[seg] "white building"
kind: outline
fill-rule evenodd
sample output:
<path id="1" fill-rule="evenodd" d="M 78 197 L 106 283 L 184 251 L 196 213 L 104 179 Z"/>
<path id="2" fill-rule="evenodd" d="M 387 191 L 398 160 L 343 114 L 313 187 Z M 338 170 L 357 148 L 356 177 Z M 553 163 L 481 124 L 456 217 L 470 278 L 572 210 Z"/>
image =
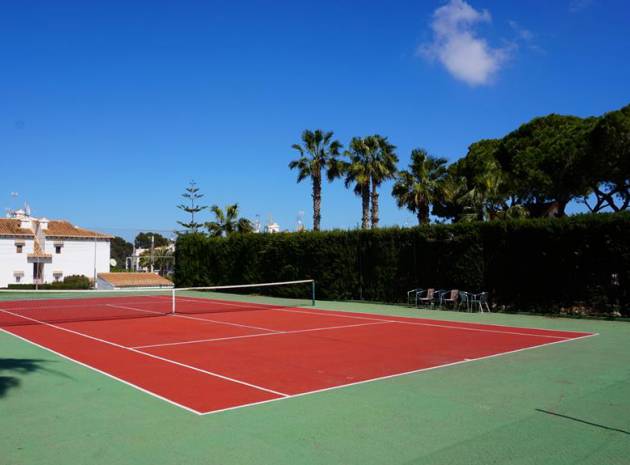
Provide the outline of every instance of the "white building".
<path id="1" fill-rule="evenodd" d="M 267 224 L 264 231 L 267 233 L 279 233 L 280 231 L 280 227 L 278 223 L 274 222 L 272 217 L 270 213 L 269 218 Z"/>
<path id="2" fill-rule="evenodd" d="M 77 227 L 66 221 L 53 220 L 33 217 L 24 210 L 18 210 L 10 213 L 6 219 L 0 219 L 0 289 L 14 283 L 35 284 L 63 281 L 64 276 L 83 275 L 93 280 L 99 272 L 109 272 L 110 264 L 110 244 L 111 236 Z"/>

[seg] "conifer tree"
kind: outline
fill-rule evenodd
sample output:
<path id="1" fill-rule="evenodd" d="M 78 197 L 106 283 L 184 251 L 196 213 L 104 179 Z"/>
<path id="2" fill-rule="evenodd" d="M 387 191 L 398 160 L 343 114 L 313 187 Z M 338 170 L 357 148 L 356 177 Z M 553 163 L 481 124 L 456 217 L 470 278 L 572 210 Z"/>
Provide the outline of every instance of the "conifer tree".
<path id="1" fill-rule="evenodd" d="M 185 228 L 188 233 L 196 233 L 204 224 L 195 221 L 195 214 L 198 213 L 207 208 L 207 206 L 200 205 L 199 200 L 205 195 L 200 193 L 199 194 L 199 189 L 194 181 L 191 181 L 189 185 L 185 190 L 185 193 L 181 195 L 190 203 L 188 204 L 182 204 L 178 205 L 178 208 L 191 215 L 190 221 L 186 222 L 178 221 L 176 222 Z"/>

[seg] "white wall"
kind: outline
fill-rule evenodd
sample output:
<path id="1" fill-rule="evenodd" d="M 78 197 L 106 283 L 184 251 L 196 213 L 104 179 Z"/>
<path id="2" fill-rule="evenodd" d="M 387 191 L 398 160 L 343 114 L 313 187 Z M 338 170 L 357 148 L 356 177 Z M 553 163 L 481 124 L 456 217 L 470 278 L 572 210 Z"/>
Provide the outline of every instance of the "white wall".
<path id="1" fill-rule="evenodd" d="M 29 253 L 33 253 L 33 239 L 24 239 L 16 237 L 0 237 L 0 287 L 7 287 L 8 284 L 17 282 L 14 276 L 14 271 L 21 271 L 25 275 L 21 278 L 20 283 L 32 283 L 33 265 L 27 262 L 27 257 Z M 16 253 L 15 241 L 25 243 L 21 254 Z"/>
<path id="2" fill-rule="evenodd" d="M 47 237 L 45 245 L 45 253 L 51 254 L 52 258 L 45 260 L 43 278 L 45 283 L 55 282 L 54 272 L 59 270 L 63 273 L 60 280 L 69 275 L 84 275 L 93 280 L 95 263 L 97 273 L 110 271 L 110 240 L 99 240 L 72 238 L 56 239 Z M 5 287 L 11 283 L 16 283 L 13 271 L 23 271 L 24 275 L 20 282 L 29 284 L 33 282 L 33 264 L 28 261 L 28 254 L 33 252 L 33 239 L 24 239 L 25 245 L 21 254 L 17 254 L 15 244 L 17 238 L 1 237 L 0 242 L 0 287 Z M 60 255 L 55 253 L 55 242 L 63 242 Z"/>
<path id="3" fill-rule="evenodd" d="M 110 244 L 109 240 L 104 240 L 96 241 L 89 239 L 56 239 L 47 238 L 45 248 L 46 253 L 52 254 L 52 262 L 44 264 L 44 278 L 45 282 L 53 282 L 55 279 L 53 275 L 54 271 L 63 271 L 63 276 L 76 275 L 84 275 L 91 279 L 94 279 L 94 268 L 96 263 L 96 273 L 110 272 Z M 60 254 L 55 254 L 55 242 L 63 242 Z M 95 259 L 95 247 L 96 249 L 96 262 Z"/>

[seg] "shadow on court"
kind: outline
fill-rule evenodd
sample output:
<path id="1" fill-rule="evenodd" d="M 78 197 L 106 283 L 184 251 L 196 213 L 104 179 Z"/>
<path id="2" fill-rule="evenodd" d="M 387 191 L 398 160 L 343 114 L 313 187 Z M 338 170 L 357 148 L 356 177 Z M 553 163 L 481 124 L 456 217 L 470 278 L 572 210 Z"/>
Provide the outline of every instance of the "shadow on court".
<path id="1" fill-rule="evenodd" d="M 585 420 L 553 412 L 541 409 L 535 409 L 536 411 L 557 417 L 567 419 L 572 421 L 599 428 L 620 433 L 630 435 L 630 431 L 628 431 L 603 425 Z"/>
<path id="2" fill-rule="evenodd" d="M 22 381 L 20 377 L 40 371 L 46 371 L 64 377 L 68 376 L 55 370 L 48 369 L 43 365 L 51 361 L 39 359 L 26 359 L 4 358 L 0 358 L 0 398 L 5 397 L 9 391 L 20 387 Z"/>

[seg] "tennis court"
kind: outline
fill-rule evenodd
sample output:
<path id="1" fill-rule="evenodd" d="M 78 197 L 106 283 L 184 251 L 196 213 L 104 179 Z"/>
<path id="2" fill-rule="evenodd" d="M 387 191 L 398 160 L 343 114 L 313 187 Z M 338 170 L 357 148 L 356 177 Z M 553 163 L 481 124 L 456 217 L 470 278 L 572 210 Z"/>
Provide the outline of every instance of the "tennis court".
<path id="1" fill-rule="evenodd" d="M 420 319 L 358 312 L 324 311 L 313 307 L 313 299 L 304 292 L 302 298 L 269 296 L 243 292 L 243 288 L 200 288 L 177 290 L 151 290 L 128 292 L 69 292 L 5 295 L 0 305 L 0 327 L 2 331 L 94 370 L 169 403 L 200 415 L 276 401 L 456 365 L 594 336 L 591 332 L 550 330 L 432 319 Z M 273 290 L 285 291 L 296 285 L 310 286 L 309 282 L 275 284 Z"/>

